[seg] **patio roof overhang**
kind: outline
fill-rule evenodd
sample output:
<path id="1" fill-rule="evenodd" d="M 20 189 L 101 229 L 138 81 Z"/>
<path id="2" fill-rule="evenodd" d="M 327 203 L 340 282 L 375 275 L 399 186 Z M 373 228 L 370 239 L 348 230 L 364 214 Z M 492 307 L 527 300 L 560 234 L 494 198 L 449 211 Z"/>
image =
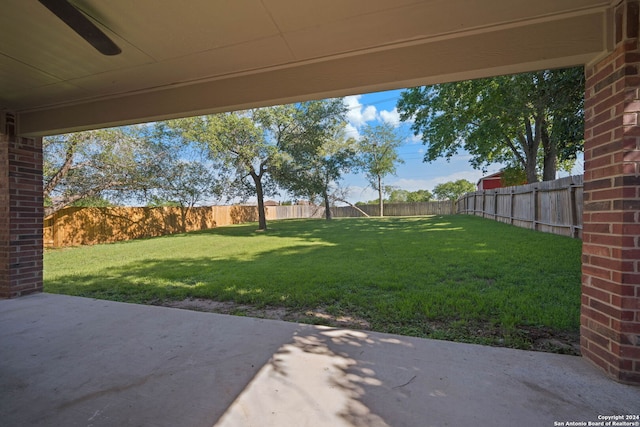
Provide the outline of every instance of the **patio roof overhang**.
<path id="1" fill-rule="evenodd" d="M 395 0 L 308 1 L 292 0 L 240 0 L 225 2 L 194 0 L 187 2 L 70 0 L 123 50 L 116 56 L 103 56 L 37 1 L 13 0 L 3 5 L 0 23 L 0 110 L 16 113 L 19 136 L 37 136 L 275 104 L 353 94 L 540 69 L 585 64 L 608 51 L 611 0 L 564 0 L 560 1 L 498 0 L 487 2 L 460 0 Z"/>

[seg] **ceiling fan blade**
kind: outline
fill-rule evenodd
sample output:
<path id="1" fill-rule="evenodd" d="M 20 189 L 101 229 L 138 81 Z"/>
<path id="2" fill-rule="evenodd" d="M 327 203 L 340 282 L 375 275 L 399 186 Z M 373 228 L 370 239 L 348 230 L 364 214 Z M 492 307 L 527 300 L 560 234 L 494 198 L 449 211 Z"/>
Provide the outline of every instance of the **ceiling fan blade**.
<path id="1" fill-rule="evenodd" d="M 101 53 L 109 56 L 121 53 L 121 49 L 103 32 L 81 12 L 73 6 L 66 0 L 40 0 L 38 1 L 54 14 Z"/>

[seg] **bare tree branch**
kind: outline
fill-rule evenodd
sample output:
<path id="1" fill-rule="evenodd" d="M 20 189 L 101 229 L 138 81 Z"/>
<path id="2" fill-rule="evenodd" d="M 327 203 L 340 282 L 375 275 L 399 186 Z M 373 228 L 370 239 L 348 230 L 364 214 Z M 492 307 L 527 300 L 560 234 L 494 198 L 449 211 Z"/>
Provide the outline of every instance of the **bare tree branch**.
<path id="1" fill-rule="evenodd" d="M 68 173 L 72 169 L 75 151 L 78 141 L 76 140 L 72 140 L 67 147 L 65 155 L 65 161 L 57 171 L 52 177 L 44 186 L 43 191 L 43 195 L 45 198 L 48 197 L 53 190 Z"/>
<path id="2" fill-rule="evenodd" d="M 334 197 L 334 200 L 342 202 L 352 207 L 362 214 L 362 215 L 366 217 L 370 217 L 368 214 L 361 209 L 355 205 L 351 203 L 345 199 L 340 197 Z"/>

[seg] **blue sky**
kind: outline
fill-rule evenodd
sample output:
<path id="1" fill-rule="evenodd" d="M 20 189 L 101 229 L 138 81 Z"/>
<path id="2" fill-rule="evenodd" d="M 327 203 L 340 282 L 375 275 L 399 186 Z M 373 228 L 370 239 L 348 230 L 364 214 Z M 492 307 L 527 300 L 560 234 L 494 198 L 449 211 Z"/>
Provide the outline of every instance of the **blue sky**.
<path id="1" fill-rule="evenodd" d="M 497 172 L 502 168 L 501 164 L 490 165 L 485 175 L 481 170 L 474 169 L 469 162 L 470 156 L 463 152 L 453 157 L 448 161 L 442 158 L 430 163 L 423 162 L 425 148 L 419 136 L 414 136 L 409 123 L 400 122 L 395 103 L 403 90 L 393 90 L 345 97 L 345 102 L 349 110 L 347 116 L 349 123 L 347 127 L 347 136 L 358 138 L 363 127 L 369 124 L 376 124 L 384 121 L 395 125 L 398 132 L 404 139 L 404 144 L 397 150 L 405 164 L 398 165 L 396 176 L 389 175 L 385 179 L 384 184 L 410 191 L 424 189 L 432 191 L 437 184 L 461 179 L 465 179 L 475 184 L 483 176 Z M 368 184 L 362 173 L 353 175 L 346 175 L 341 182 L 341 186 L 350 188 L 348 200 L 352 202 L 372 200 L 377 198 L 377 194 Z M 576 162 L 573 174 L 582 174 L 583 163 L 581 159 Z M 560 173 L 559 176 L 565 176 L 569 173 Z"/>

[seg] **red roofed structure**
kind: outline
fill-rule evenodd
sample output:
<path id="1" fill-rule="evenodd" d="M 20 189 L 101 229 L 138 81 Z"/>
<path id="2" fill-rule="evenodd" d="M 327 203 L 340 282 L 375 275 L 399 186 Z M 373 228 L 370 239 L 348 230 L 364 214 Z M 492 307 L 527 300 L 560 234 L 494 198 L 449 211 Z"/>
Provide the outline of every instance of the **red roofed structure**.
<path id="1" fill-rule="evenodd" d="M 502 171 L 489 175 L 480 179 L 477 184 L 478 191 L 499 188 L 503 188 L 501 177 L 502 179 Z"/>

